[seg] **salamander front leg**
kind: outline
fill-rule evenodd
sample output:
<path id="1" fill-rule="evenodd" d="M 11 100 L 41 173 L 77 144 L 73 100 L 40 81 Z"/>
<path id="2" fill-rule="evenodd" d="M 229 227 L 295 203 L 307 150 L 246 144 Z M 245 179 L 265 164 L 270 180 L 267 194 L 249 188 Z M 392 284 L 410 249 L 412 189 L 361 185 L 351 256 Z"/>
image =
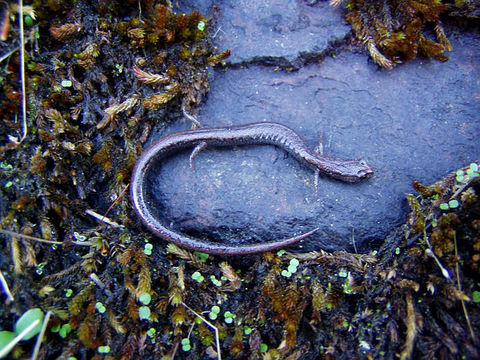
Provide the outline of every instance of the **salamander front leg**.
<path id="1" fill-rule="evenodd" d="M 189 160 L 190 166 L 190 168 L 193 172 L 194 168 L 193 161 L 200 151 L 206 148 L 207 147 L 207 143 L 203 141 L 202 141 L 194 148 L 190 156 Z"/>

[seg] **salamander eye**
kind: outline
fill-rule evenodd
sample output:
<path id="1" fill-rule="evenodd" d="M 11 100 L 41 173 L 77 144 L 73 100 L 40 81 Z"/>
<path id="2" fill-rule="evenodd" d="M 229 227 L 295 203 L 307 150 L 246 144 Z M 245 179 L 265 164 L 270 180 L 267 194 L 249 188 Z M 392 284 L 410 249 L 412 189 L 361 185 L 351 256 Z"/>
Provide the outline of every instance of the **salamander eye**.
<path id="1" fill-rule="evenodd" d="M 366 161 L 362 159 L 362 160 L 359 161 L 359 164 L 362 166 L 367 166 L 367 165 Z"/>

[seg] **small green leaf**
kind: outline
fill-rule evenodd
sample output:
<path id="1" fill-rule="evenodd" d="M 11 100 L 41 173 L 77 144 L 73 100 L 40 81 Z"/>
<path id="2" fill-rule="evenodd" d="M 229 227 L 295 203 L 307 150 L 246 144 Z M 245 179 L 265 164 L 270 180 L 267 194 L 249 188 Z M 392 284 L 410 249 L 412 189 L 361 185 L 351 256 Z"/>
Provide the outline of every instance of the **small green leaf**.
<path id="1" fill-rule="evenodd" d="M 480 303 L 480 291 L 474 291 L 473 294 L 473 302 L 476 303 Z"/>
<path id="2" fill-rule="evenodd" d="M 209 258 L 209 254 L 204 253 L 200 252 L 194 252 L 195 255 L 200 258 L 201 262 L 205 263 L 208 258 Z"/>
<path id="3" fill-rule="evenodd" d="M 59 336 L 65 339 L 72 330 L 72 327 L 68 324 L 63 324 L 60 329 L 59 332 Z"/>
<path id="4" fill-rule="evenodd" d="M 146 293 L 144 293 L 139 297 L 139 301 L 143 304 L 148 306 L 151 301 L 151 297 L 150 294 Z"/>
<path id="5" fill-rule="evenodd" d="M 183 338 L 181 341 L 182 349 L 183 351 L 187 351 L 191 350 L 191 348 L 190 339 L 188 338 Z"/>
<path id="6" fill-rule="evenodd" d="M 451 209 L 457 208 L 459 206 L 459 202 L 456 200 L 450 200 L 448 204 Z"/>
<path id="7" fill-rule="evenodd" d="M 287 269 L 288 272 L 292 274 L 296 272 L 297 271 L 297 267 L 291 264 L 290 264 Z"/>
<path id="8" fill-rule="evenodd" d="M 97 348 L 98 352 L 102 354 L 106 354 L 110 352 L 110 348 L 107 344 L 106 346 L 100 346 Z"/>
<path id="9" fill-rule="evenodd" d="M 61 86 L 67 88 L 72 86 L 72 82 L 69 80 L 64 80 L 61 82 Z"/>
<path id="10" fill-rule="evenodd" d="M 236 316 L 236 315 L 230 312 L 231 311 L 227 311 L 224 313 L 225 323 L 230 324 L 231 324 Z"/>
<path id="11" fill-rule="evenodd" d="M 95 307 L 100 314 L 101 314 L 105 313 L 106 309 L 104 305 L 100 302 L 96 302 Z"/>
<path id="12" fill-rule="evenodd" d="M 282 270 L 281 275 L 288 278 L 291 277 L 292 273 L 287 270 Z"/>
<path id="13" fill-rule="evenodd" d="M 146 306 L 141 306 L 139 309 L 139 318 L 142 320 L 147 320 L 149 319 L 151 314 L 151 310 Z"/>
<path id="14" fill-rule="evenodd" d="M 15 324 L 15 334 L 19 334 L 31 324 L 36 320 L 39 320 L 39 323 L 31 330 L 24 336 L 22 340 L 28 340 L 32 338 L 40 332 L 44 315 L 43 311 L 39 308 L 35 308 L 27 311 L 19 318 Z"/>
<path id="15" fill-rule="evenodd" d="M 449 205 L 446 203 L 441 203 L 440 205 L 440 209 L 443 210 L 447 210 L 449 209 Z"/>
<path id="16" fill-rule="evenodd" d="M 25 15 L 27 16 L 24 16 L 24 24 L 27 26 L 31 26 L 33 25 L 33 21 L 32 17 L 29 16 L 29 15 Z"/>
<path id="17" fill-rule="evenodd" d="M 294 258 L 290 260 L 290 265 L 293 266 L 297 267 L 299 264 L 299 260 L 295 258 Z"/>
<path id="18" fill-rule="evenodd" d="M 210 278 L 211 282 L 216 286 L 220 286 L 222 285 L 221 281 L 220 281 L 217 279 L 216 279 L 215 275 L 211 275 Z"/>
<path id="19" fill-rule="evenodd" d="M 198 30 L 203 31 L 204 31 L 205 27 L 205 25 L 206 25 L 204 21 L 199 21 L 197 25 Z"/>
<path id="20" fill-rule="evenodd" d="M 8 331 L 0 331 L 0 351 L 2 351 L 6 346 L 12 342 L 16 335 L 15 334 L 15 333 Z M 3 356 L 2 357 L 2 358 L 6 356 L 8 353 Z"/>
<path id="21" fill-rule="evenodd" d="M 264 353 L 267 352 L 268 348 L 268 345 L 263 343 L 262 343 L 260 347 L 260 352 Z"/>
<path id="22" fill-rule="evenodd" d="M 197 271 L 195 272 L 191 275 L 192 279 L 198 282 L 199 282 L 199 283 L 204 281 L 204 276 L 199 272 Z"/>
<path id="23" fill-rule="evenodd" d="M 213 307 L 212 305 L 211 312 L 212 312 L 216 314 L 219 314 L 220 312 L 220 307 L 216 305 L 214 305 Z"/>

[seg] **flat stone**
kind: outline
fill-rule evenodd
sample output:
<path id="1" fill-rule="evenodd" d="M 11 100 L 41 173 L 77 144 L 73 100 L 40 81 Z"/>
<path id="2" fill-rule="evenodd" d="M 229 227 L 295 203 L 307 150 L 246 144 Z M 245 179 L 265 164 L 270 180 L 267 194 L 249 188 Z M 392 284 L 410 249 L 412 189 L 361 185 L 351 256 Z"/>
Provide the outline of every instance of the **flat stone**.
<path id="1" fill-rule="evenodd" d="M 314 6 L 309 6 L 303 1 L 273 0 L 262 1 L 250 0 L 228 0 L 222 2 L 217 23 L 218 29 L 214 41 L 220 50 L 230 49 L 232 54 L 228 60 L 231 65 L 252 64 L 273 65 L 288 68 L 297 68 L 315 59 L 323 58 L 332 46 L 341 42 L 350 31 L 350 28 L 342 17 L 342 10 L 328 6 L 328 2 L 319 3 Z"/>
<path id="2" fill-rule="evenodd" d="M 411 184 L 415 179 L 428 184 L 480 157 L 478 142 L 480 131 L 480 55 L 478 51 L 479 32 L 449 35 L 453 48 L 448 63 L 419 59 L 399 66 L 392 71 L 380 69 L 363 54 L 343 52 L 335 58 L 328 57 L 320 64 L 311 64 L 293 72 L 280 72 L 268 67 L 254 66 L 244 69 L 216 70 L 207 99 L 198 116 L 204 127 L 244 124 L 261 121 L 274 121 L 292 127 L 312 145 L 316 145 L 319 131 L 323 134 L 324 153 L 335 157 L 364 158 L 376 171 L 374 178 L 358 184 L 347 184 L 329 179 L 321 179 L 316 198 L 313 189 L 313 171 L 274 146 L 246 146 L 208 149 L 201 152 L 195 160 L 195 171 L 189 170 L 188 151 L 168 159 L 152 180 L 156 189 L 159 212 L 172 228 L 215 241 L 241 243 L 275 240 L 317 228 L 318 232 L 293 248 L 301 250 L 344 249 L 366 251 L 378 245 L 392 229 L 405 221 L 408 210 L 403 194 L 413 191 Z M 189 124 L 177 122 L 151 137 L 149 141 L 176 130 L 189 128 Z"/>

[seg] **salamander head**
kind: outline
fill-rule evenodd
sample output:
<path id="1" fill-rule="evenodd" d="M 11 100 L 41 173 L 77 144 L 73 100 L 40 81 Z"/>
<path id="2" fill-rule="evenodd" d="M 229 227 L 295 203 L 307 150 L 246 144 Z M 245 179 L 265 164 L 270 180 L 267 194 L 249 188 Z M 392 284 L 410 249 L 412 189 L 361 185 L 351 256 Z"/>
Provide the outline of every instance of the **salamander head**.
<path id="1" fill-rule="evenodd" d="M 327 175 L 339 180 L 352 183 L 361 181 L 369 178 L 374 175 L 374 169 L 367 165 L 366 161 L 362 159 L 353 160 L 333 159 L 327 166 L 322 169 Z"/>

